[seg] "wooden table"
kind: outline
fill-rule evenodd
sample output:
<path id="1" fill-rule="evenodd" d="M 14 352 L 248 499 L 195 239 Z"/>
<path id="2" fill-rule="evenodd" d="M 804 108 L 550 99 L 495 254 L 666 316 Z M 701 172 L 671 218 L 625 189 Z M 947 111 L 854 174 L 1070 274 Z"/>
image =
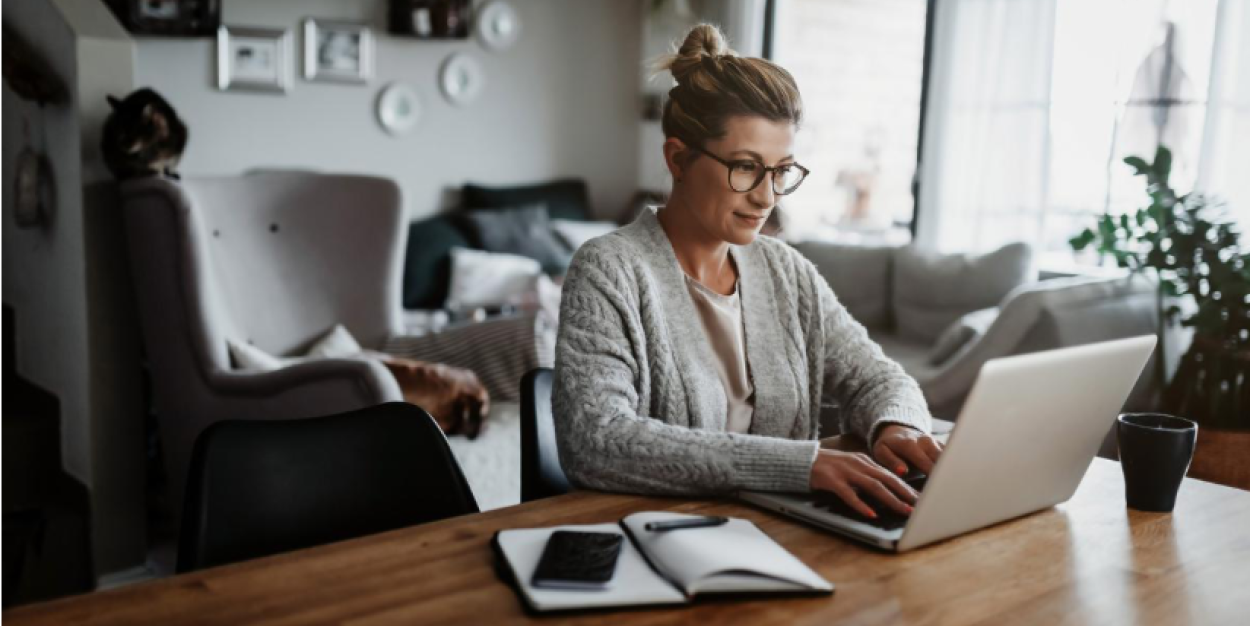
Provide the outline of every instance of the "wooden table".
<path id="1" fill-rule="evenodd" d="M 1250 492 L 1186 479 L 1173 515 L 1126 510 L 1119 464 L 1097 458 L 1073 500 L 1055 508 L 903 555 L 879 553 L 758 509 L 726 501 L 690 501 L 581 492 L 528 504 L 104 592 L 20 608 L 3 613 L 5 626 L 28 624 L 246 624 L 342 623 L 353 624 L 500 624 L 551 620 L 526 617 L 516 596 L 494 573 L 488 541 L 497 529 L 609 521 L 640 510 L 667 510 L 738 516 L 753 520 L 768 534 L 838 586 L 833 597 L 703 601 L 687 607 L 578 615 L 567 620 L 578 623 L 829 624 L 1245 624 L 1250 614 Z"/>

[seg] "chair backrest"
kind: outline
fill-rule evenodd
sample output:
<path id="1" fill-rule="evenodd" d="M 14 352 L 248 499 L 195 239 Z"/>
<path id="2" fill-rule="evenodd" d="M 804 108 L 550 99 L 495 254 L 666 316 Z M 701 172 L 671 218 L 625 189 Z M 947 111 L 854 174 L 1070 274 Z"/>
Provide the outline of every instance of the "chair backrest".
<path id="1" fill-rule="evenodd" d="M 219 422 L 204 431 L 196 443 L 188 485 L 179 545 L 178 570 L 182 572 L 278 553 L 479 511 L 476 501 L 441 431 L 428 413 L 413 405 L 396 402 L 326 417 L 275 421 L 234 420 Z"/>
<path id="2" fill-rule="evenodd" d="M 570 492 L 572 488 L 560 464 L 556 440 L 551 398 L 552 394 L 553 370 L 549 368 L 538 368 L 528 372 L 521 380 L 521 501 L 526 502 Z"/>
<path id="3" fill-rule="evenodd" d="M 196 368 L 230 369 L 226 339 L 247 342 L 278 356 L 301 350 L 337 324 L 343 324 L 364 347 L 377 348 L 402 326 L 400 276 L 406 231 L 400 190 L 393 181 L 375 177 L 288 172 L 270 172 L 238 176 L 190 178 L 180 182 L 155 177 L 128 181 L 122 185 L 134 273 L 147 339 L 163 332 L 155 326 L 185 325 L 195 347 L 178 341 L 164 350 L 158 341 L 147 341 L 153 361 L 165 361 L 163 351 L 202 353 Z"/>

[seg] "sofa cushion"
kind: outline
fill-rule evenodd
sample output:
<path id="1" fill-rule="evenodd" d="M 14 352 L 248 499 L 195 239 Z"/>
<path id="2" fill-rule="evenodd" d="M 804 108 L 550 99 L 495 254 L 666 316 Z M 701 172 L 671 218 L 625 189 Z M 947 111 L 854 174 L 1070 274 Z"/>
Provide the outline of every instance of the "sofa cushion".
<path id="1" fill-rule="evenodd" d="M 459 248 L 451 250 L 452 266 L 452 278 L 447 300 L 447 307 L 454 310 L 467 311 L 477 308 L 495 308 L 514 303 L 524 298 L 536 289 L 536 281 L 541 272 L 541 266 L 537 261 L 524 256 Z"/>
<path id="2" fill-rule="evenodd" d="M 363 349 L 358 342 L 345 327 L 337 323 L 332 329 L 311 346 L 307 352 L 307 356 L 317 358 L 340 358 L 362 353 Z"/>
<path id="3" fill-rule="evenodd" d="M 877 329 L 888 328 L 892 323 L 889 298 L 893 258 L 896 250 L 891 247 L 874 247 L 847 245 L 810 241 L 796 244 L 795 248 L 813 263 L 841 302 L 855 319 L 868 328 Z"/>
<path id="4" fill-rule="evenodd" d="M 463 216 L 483 249 L 490 252 L 514 254 L 534 259 L 540 263 L 544 272 L 553 275 L 562 275 L 567 271 L 572 255 L 570 249 L 557 239 L 548 216 L 548 209 L 544 204 L 538 203 L 504 210 L 469 212 Z"/>
<path id="5" fill-rule="evenodd" d="M 345 358 L 360 355 L 364 352 L 361 346 L 346 328 L 340 324 L 336 324 L 333 328 L 321 337 L 301 356 L 274 356 L 257 347 L 247 343 L 227 338 L 227 346 L 236 369 L 255 372 L 267 372 L 314 359 L 335 358 Z"/>
<path id="6" fill-rule="evenodd" d="M 438 309 L 443 307 L 448 293 L 451 271 L 450 250 L 457 247 L 470 247 L 470 242 L 451 216 L 440 215 L 410 223 L 403 275 L 403 306 L 407 309 Z"/>
<path id="7" fill-rule="evenodd" d="M 550 218 L 560 219 L 587 220 L 591 218 L 591 213 L 586 183 L 579 179 L 565 179 L 534 185 L 503 187 L 487 187 L 471 183 L 464 185 L 461 202 L 463 206 L 470 210 L 507 208 L 536 203 L 546 204 Z"/>
<path id="8" fill-rule="evenodd" d="M 933 343 L 946 328 L 966 313 L 998 305 L 1015 288 L 1036 280 L 1036 270 L 1033 266 L 1031 247 L 1022 243 L 1014 243 L 984 255 L 924 253 L 910 245 L 897 249 L 894 258 L 893 287 L 893 312 L 898 334 L 908 340 Z"/>
<path id="9" fill-rule="evenodd" d="M 971 346 L 975 341 L 984 336 L 989 327 L 998 316 L 1000 307 L 991 307 L 966 314 L 951 324 L 939 337 L 929 353 L 929 364 L 936 366 L 941 365 Z"/>
<path id="10" fill-rule="evenodd" d="M 938 369 L 929 363 L 929 355 L 931 344 L 906 340 L 895 333 L 887 331 L 870 331 L 870 337 L 882 350 L 887 357 L 896 362 L 912 377 L 920 383 Z"/>
<path id="11" fill-rule="evenodd" d="M 613 222 L 603 221 L 587 221 L 556 219 L 551 219 L 551 226 L 554 233 L 568 248 L 574 252 L 591 239 L 611 233 L 617 229 L 618 225 Z"/>

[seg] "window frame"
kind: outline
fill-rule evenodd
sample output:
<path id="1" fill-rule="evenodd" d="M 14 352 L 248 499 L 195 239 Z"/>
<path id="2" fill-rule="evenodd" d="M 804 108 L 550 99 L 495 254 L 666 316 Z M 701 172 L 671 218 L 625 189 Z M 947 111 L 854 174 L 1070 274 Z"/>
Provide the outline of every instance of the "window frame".
<path id="1" fill-rule="evenodd" d="M 922 182 L 920 175 L 920 162 L 923 154 L 927 109 L 929 102 L 929 88 L 934 40 L 934 29 L 937 0 L 926 0 L 925 30 L 922 61 L 922 80 L 918 130 L 919 136 L 917 141 L 916 166 L 911 185 L 911 190 L 913 197 L 913 211 L 912 218 L 908 225 L 911 238 L 914 240 L 920 215 L 920 193 Z M 777 0 L 765 0 L 763 27 L 762 57 L 768 60 L 773 60 L 776 25 Z M 895 222 L 895 226 L 902 225 Z"/>

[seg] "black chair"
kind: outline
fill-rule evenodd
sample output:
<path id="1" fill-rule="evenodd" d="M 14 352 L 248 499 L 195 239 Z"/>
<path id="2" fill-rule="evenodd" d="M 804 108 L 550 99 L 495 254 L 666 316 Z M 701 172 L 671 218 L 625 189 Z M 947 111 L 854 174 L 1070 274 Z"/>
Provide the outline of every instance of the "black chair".
<path id="1" fill-rule="evenodd" d="M 527 502 L 566 493 L 573 489 L 563 471 L 558 456 L 551 400 L 554 371 L 549 368 L 538 368 L 528 372 L 521 380 L 521 502 Z"/>
<path id="2" fill-rule="evenodd" d="M 438 425 L 425 411 L 411 404 L 395 402 L 326 417 L 276 421 L 234 420 L 213 424 L 197 439 L 188 480 L 178 556 L 178 572 L 183 572 L 327 543 L 480 511 L 477 503 Z"/>

